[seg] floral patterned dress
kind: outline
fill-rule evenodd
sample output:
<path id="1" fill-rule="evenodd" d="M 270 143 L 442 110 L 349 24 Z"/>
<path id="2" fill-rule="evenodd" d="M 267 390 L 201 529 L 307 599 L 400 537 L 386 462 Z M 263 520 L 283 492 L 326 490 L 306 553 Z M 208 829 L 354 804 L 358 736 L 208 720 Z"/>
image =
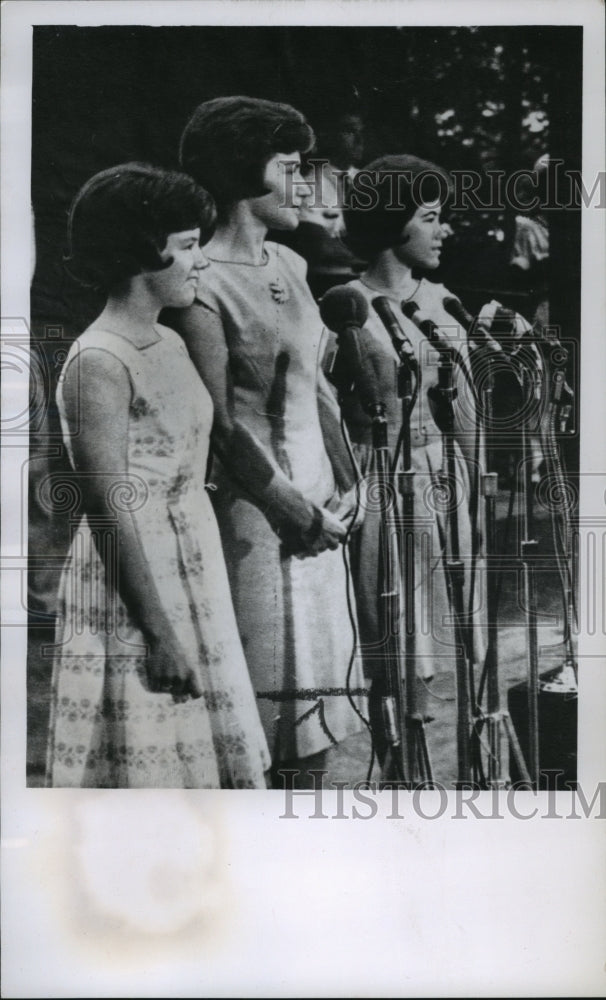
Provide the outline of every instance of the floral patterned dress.
<path id="1" fill-rule="evenodd" d="M 66 365 L 76 352 L 92 348 L 109 352 L 126 367 L 132 388 L 128 436 L 128 469 L 121 482 L 111 485 L 110 510 L 130 512 L 162 603 L 203 690 L 203 697 L 176 703 L 171 694 L 149 691 L 144 639 L 119 594 L 117 567 L 117 519 L 92 520 L 74 508 L 72 545 L 61 577 L 52 687 L 51 713 L 46 784 L 58 787 L 265 787 L 264 771 L 270 766 L 268 752 L 236 626 L 219 534 L 204 480 L 213 406 L 179 336 L 166 327 L 156 327 L 162 339 L 142 349 L 119 335 L 89 329 L 72 346 Z M 74 464 L 60 385 L 57 396 L 66 448 Z M 71 486 L 76 502 L 79 491 L 77 475 Z"/>

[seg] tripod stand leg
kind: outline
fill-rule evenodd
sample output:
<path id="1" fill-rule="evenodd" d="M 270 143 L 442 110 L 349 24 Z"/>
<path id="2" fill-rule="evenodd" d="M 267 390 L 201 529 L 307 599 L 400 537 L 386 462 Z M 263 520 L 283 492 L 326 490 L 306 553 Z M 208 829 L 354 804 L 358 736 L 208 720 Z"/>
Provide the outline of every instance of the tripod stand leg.
<path id="1" fill-rule="evenodd" d="M 433 783 L 433 774 L 426 736 L 424 721 L 420 716 L 413 718 L 407 717 L 408 751 L 408 758 L 410 762 L 410 770 L 411 784 L 413 788 L 420 783 L 426 784 Z"/>
<path id="2" fill-rule="evenodd" d="M 467 784 L 471 779 L 470 748 L 471 723 L 470 714 L 470 690 L 469 665 L 465 649 L 463 629 L 460 624 L 464 616 L 463 599 L 463 579 L 464 571 L 463 562 L 459 559 L 450 559 L 447 564 L 450 583 L 450 591 L 456 625 L 455 630 L 457 647 L 456 660 L 457 739 L 458 783 L 462 785 Z"/>
<path id="3" fill-rule="evenodd" d="M 502 717 L 503 723 L 515 762 L 523 781 L 530 784 L 531 780 L 517 736 L 509 713 L 503 713 Z"/>
<path id="4" fill-rule="evenodd" d="M 501 726 L 502 716 L 500 713 L 489 717 L 487 720 L 489 753 L 488 762 L 488 774 L 487 787 L 492 788 L 502 788 L 506 787 L 507 782 L 503 774 L 502 757 L 501 749 L 502 745 L 502 733 Z"/>
<path id="5" fill-rule="evenodd" d="M 432 784 L 434 780 L 433 773 L 426 737 L 424 724 L 421 722 L 420 735 L 420 744 L 419 748 L 420 754 L 420 769 L 423 776 L 423 780 Z"/>
<path id="6" fill-rule="evenodd" d="M 503 771 L 503 758 L 501 753 L 497 759 L 493 754 L 493 748 L 495 741 L 500 745 L 505 734 L 514 760 L 522 781 L 531 785 L 531 779 L 529 773 L 512 720 L 508 712 L 498 712 L 491 715 L 480 716 L 475 721 L 473 729 L 471 742 L 474 753 L 474 776 L 482 788 L 506 788 L 509 782 Z M 481 734 L 484 727 L 488 729 L 488 776 L 484 777 L 481 762 Z"/>

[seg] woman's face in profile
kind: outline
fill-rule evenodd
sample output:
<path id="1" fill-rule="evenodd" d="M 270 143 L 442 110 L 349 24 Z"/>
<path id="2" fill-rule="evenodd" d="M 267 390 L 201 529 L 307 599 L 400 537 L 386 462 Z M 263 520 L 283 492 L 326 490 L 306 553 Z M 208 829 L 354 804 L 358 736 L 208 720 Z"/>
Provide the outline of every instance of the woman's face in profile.
<path id="1" fill-rule="evenodd" d="M 434 269 L 439 266 L 443 239 L 448 235 L 449 228 L 441 220 L 441 206 L 439 202 L 421 204 L 403 229 L 401 242 L 394 247 L 394 253 L 401 262 L 412 268 Z"/>
<path id="2" fill-rule="evenodd" d="M 269 190 L 267 194 L 249 200 L 252 214 L 269 229 L 284 230 L 295 230 L 299 224 L 302 204 L 312 193 L 311 185 L 301 175 L 300 153 L 275 153 L 266 164 L 264 175 L 264 185 Z"/>
<path id="3" fill-rule="evenodd" d="M 165 268 L 158 271 L 152 271 L 145 274 L 146 283 L 162 307 L 183 308 L 191 305 L 194 301 L 199 271 L 208 261 L 199 244 L 200 236 L 200 228 L 169 234 L 166 245 L 161 255 L 161 260 L 172 262 Z"/>

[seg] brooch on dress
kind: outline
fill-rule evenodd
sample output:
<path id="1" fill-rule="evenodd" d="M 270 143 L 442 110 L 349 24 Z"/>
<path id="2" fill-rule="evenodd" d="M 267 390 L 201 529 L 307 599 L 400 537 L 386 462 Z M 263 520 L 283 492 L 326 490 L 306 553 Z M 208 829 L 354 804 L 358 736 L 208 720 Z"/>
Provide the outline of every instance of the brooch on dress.
<path id="1" fill-rule="evenodd" d="M 279 304 L 283 304 L 289 300 L 289 294 L 285 286 L 280 281 L 276 280 L 269 283 L 269 287 L 271 294 L 273 300 Z"/>

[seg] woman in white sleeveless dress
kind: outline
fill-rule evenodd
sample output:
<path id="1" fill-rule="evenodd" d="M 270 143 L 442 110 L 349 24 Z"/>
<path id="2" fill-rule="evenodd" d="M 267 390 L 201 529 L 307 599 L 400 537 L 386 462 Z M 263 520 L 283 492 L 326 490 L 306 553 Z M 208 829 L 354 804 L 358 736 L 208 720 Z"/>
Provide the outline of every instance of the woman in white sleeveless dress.
<path id="1" fill-rule="evenodd" d="M 75 474 L 69 489 L 57 495 L 72 500 L 73 541 L 61 580 L 53 675 L 47 782 L 51 786 L 120 787 L 264 787 L 269 758 L 235 622 L 218 530 L 204 482 L 213 409 L 211 400 L 178 335 L 156 321 L 163 306 L 186 306 L 193 300 L 198 272 L 204 261 L 199 242 L 211 232 L 215 213 L 209 196 L 184 175 L 130 163 L 94 176 L 76 198 L 70 216 L 71 271 L 83 282 L 105 289 L 109 296 L 103 312 L 71 348 L 60 379 L 58 401 L 65 443 Z"/>

